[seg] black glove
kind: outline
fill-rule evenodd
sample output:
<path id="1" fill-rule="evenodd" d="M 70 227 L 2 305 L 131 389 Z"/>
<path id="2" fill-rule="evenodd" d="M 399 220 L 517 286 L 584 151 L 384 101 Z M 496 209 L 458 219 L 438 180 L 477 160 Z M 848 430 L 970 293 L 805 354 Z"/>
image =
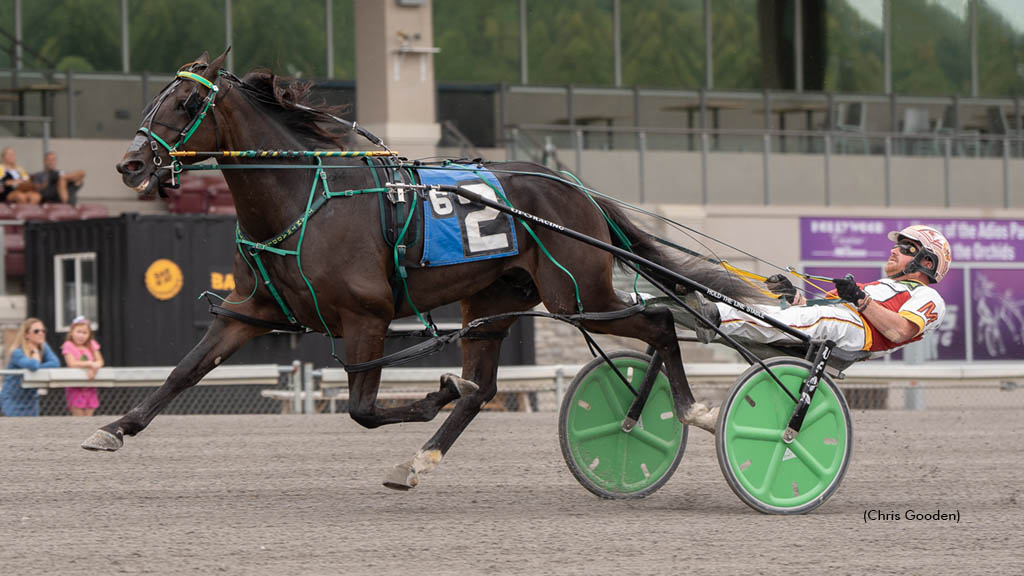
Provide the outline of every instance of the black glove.
<path id="1" fill-rule="evenodd" d="M 835 279 L 834 283 L 838 296 L 845 301 L 856 304 L 865 298 L 866 294 L 857 284 L 852 274 L 848 274 L 845 278 Z"/>
<path id="2" fill-rule="evenodd" d="M 776 274 L 767 278 L 764 282 L 769 291 L 773 293 L 784 297 L 788 302 L 792 304 L 796 296 L 796 289 L 788 278 L 781 274 Z"/>

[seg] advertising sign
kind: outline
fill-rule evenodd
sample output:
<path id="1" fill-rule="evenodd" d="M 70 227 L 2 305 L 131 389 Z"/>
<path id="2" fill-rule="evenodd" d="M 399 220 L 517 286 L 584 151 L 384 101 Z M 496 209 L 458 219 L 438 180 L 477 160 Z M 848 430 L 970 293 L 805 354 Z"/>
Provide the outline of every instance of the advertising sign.
<path id="1" fill-rule="evenodd" d="M 802 261 L 814 263 L 804 268 L 806 272 L 836 278 L 852 272 L 861 283 L 871 281 L 883 275 L 882 268 L 892 249 L 893 242 L 887 239 L 887 233 L 914 224 L 924 224 L 938 229 L 952 245 L 953 266 L 941 282 L 933 286 L 942 296 L 946 304 L 946 314 L 937 334 L 924 339 L 925 359 L 958 361 L 971 360 L 1024 360 L 1024 221 L 972 219 L 917 219 L 805 217 L 800 219 Z M 877 267 L 866 268 L 868 262 L 877 262 Z M 809 295 L 819 293 L 809 287 Z M 900 359 L 900 351 L 890 357 Z"/>
<path id="2" fill-rule="evenodd" d="M 1004 262 L 1008 263 L 1024 261 L 1024 221 L 998 220 L 904 219 L 874 218 L 830 218 L 806 217 L 801 219 L 801 259 L 806 260 L 821 261 L 838 260 L 864 260 L 881 262 L 887 259 L 893 244 L 886 237 L 887 232 L 900 229 L 913 224 L 923 224 L 938 229 L 951 244 L 954 263 L 974 262 L 979 263 Z"/>

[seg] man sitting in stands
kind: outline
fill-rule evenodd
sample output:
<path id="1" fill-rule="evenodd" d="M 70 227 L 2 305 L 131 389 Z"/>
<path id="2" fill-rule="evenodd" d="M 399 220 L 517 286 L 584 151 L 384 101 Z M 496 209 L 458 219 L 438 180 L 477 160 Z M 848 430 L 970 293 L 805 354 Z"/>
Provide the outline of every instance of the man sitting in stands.
<path id="1" fill-rule="evenodd" d="M 3 165 L 3 172 L 0 181 L 2 185 L 0 192 L 0 201 L 5 202 L 39 204 L 41 200 L 41 196 L 37 190 L 35 184 L 24 169 L 17 164 L 14 150 L 10 147 L 5 147 L 0 155 Z"/>
<path id="2" fill-rule="evenodd" d="M 32 179 L 35 183 L 41 195 L 41 203 L 56 203 L 77 204 L 77 193 L 84 181 L 85 171 L 81 170 L 70 172 L 61 171 L 57 167 L 57 155 L 51 150 L 44 155 L 44 170 L 32 175 Z"/>

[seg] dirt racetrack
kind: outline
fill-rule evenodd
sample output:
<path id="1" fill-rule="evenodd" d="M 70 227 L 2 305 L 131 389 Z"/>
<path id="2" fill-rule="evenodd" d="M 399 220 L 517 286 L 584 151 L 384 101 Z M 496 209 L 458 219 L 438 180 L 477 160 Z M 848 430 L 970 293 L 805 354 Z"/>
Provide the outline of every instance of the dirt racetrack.
<path id="1" fill-rule="evenodd" d="M 732 493 L 718 469 L 712 436 L 694 430 L 681 468 L 661 491 L 642 501 L 601 501 L 579 486 L 564 465 L 557 445 L 557 414 L 485 413 L 469 428 L 438 469 L 411 493 L 392 492 L 379 484 L 387 468 L 411 456 L 437 427 L 437 422 L 363 430 L 344 415 L 294 416 L 165 416 L 115 454 L 86 452 L 77 445 L 107 418 L 0 418 L 0 571 L 4 574 L 231 574 L 260 575 L 325 574 L 741 574 L 1024 574 L 1022 499 L 1024 418 L 1019 408 L 998 410 L 860 411 L 854 412 L 854 456 L 844 482 L 832 499 L 806 517 L 764 516 L 748 508 Z M 960 513 L 959 523 L 905 519 L 905 511 Z M 900 514 L 900 520 L 864 521 L 865 511 Z"/>

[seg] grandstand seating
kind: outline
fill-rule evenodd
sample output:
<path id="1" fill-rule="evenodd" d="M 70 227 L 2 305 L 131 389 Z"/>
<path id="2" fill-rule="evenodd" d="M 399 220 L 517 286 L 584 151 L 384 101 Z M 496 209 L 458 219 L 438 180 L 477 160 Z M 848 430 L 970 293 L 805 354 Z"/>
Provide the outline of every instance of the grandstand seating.
<path id="1" fill-rule="evenodd" d="M 227 184 L 222 177 L 214 175 L 207 175 L 201 176 L 187 175 L 182 178 L 179 188 L 167 190 L 168 196 L 166 200 L 170 213 L 185 214 L 234 214 L 233 200 Z"/>
<path id="2" fill-rule="evenodd" d="M 110 213 L 103 204 L 82 204 L 75 206 L 57 203 L 40 205 L 0 203 L 0 220 L 45 221 L 65 221 L 107 217 Z M 25 255 L 24 226 L 20 224 L 10 224 L 3 227 L 3 254 L 6 276 L 15 278 L 25 275 Z"/>

